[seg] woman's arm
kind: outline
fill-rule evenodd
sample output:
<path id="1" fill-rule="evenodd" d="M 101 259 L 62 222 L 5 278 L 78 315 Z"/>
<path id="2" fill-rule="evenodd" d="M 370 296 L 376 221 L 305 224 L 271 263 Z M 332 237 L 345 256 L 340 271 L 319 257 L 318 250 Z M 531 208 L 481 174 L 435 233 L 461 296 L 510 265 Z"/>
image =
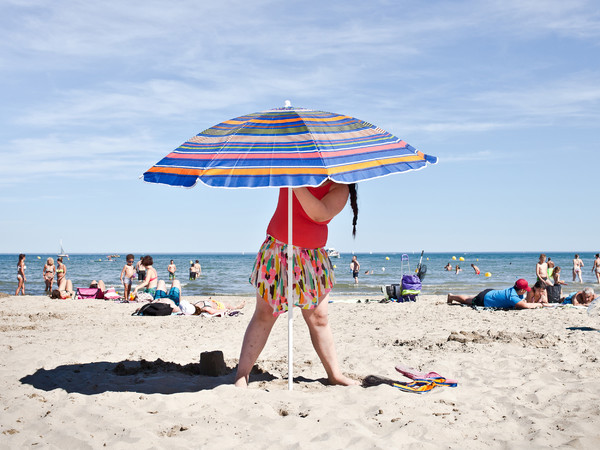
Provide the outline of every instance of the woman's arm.
<path id="1" fill-rule="evenodd" d="M 306 214 L 315 222 L 324 222 L 330 220 L 342 211 L 347 201 L 349 193 L 348 185 L 333 183 L 333 185 L 328 193 L 320 200 L 315 197 L 304 187 L 293 189 L 294 194 L 299 201 Z"/>

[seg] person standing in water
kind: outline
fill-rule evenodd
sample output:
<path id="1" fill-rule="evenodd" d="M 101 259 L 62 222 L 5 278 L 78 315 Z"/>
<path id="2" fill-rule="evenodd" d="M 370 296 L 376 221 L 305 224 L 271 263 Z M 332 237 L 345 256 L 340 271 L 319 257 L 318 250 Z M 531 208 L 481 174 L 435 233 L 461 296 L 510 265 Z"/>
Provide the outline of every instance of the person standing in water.
<path id="1" fill-rule="evenodd" d="M 25 272 L 26 268 L 25 264 L 26 254 L 19 254 L 17 268 L 17 281 L 18 285 L 15 294 L 15 296 L 19 295 L 20 290 L 23 296 L 25 294 L 25 285 L 26 279 Z"/>
<path id="2" fill-rule="evenodd" d="M 63 258 L 58 256 L 57 261 L 56 275 L 57 277 L 57 285 L 60 286 L 64 278 L 66 280 L 67 267 L 66 266 L 63 262 Z"/>
<path id="3" fill-rule="evenodd" d="M 358 277 L 360 268 L 360 264 L 358 261 L 356 256 L 354 255 L 350 264 L 351 272 L 352 270 L 352 275 L 354 279 L 354 283 L 358 285 Z"/>
<path id="4" fill-rule="evenodd" d="M 56 272 L 56 268 L 54 265 L 54 261 L 52 257 L 48 257 L 46 263 L 43 268 L 43 276 L 45 284 L 45 292 L 49 293 L 52 292 L 52 288 L 55 274 Z"/>
<path id="5" fill-rule="evenodd" d="M 573 281 L 575 282 L 577 277 L 579 278 L 579 282 L 582 283 L 582 268 L 584 265 L 583 261 L 580 259 L 578 254 L 574 254 L 573 265 Z"/>
<path id="6" fill-rule="evenodd" d="M 600 255 L 598 252 L 595 256 L 595 259 L 593 264 L 592 271 L 595 275 L 598 283 L 600 284 Z"/>
<path id="7" fill-rule="evenodd" d="M 170 260 L 170 264 L 168 265 L 167 270 L 169 274 L 169 280 L 174 280 L 176 276 L 175 275 L 176 269 L 176 265 L 174 264 L 174 260 Z"/>
<path id="8" fill-rule="evenodd" d="M 251 370 L 267 341 L 272 328 L 279 315 L 296 305 L 301 307 L 303 317 L 308 327 L 312 343 L 324 367 L 330 384 L 351 385 L 359 383 L 343 375 L 339 367 L 333 337 L 328 318 L 328 295 L 334 284 L 333 268 L 325 249 L 328 233 L 327 224 L 342 211 L 349 197 L 354 214 L 353 223 L 353 235 L 355 235 L 358 210 L 356 198 L 356 185 L 339 184 L 328 180 L 318 187 L 293 188 L 293 256 L 295 263 L 293 289 L 299 295 L 290 300 L 287 296 L 287 252 L 288 228 L 287 223 L 288 201 L 288 188 L 281 188 L 276 210 L 267 229 L 267 236 L 258 254 L 250 280 L 257 292 L 255 311 L 244 336 L 235 382 L 237 387 L 247 387 Z"/>

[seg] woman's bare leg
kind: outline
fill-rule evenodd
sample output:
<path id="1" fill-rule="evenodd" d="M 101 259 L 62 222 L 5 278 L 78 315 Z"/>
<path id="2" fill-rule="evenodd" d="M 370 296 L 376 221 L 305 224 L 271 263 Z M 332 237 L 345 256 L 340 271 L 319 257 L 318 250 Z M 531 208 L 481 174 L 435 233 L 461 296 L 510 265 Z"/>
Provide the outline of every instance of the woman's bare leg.
<path id="1" fill-rule="evenodd" d="M 447 303 L 451 305 L 454 301 L 455 302 L 462 304 L 471 305 L 474 298 L 475 297 L 463 295 L 454 295 L 449 293 L 447 297 Z"/>
<path id="2" fill-rule="evenodd" d="M 313 346 L 323 365 L 327 374 L 330 383 L 340 385 L 353 385 L 358 384 L 358 382 L 343 375 L 339 367 L 334 342 L 333 335 L 328 320 L 328 296 L 326 296 L 319 301 L 318 306 L 312 310 L 302 309 L 303 316 L 308 326 Z"/>
<path id="3" fill-rule="evenodd" d="M 249 375 L 258 357 L 264 348 L 277 317 L 273 316 L 273 310 L 270 304 L 257 295 L 255 311 L 246 331 L 243 342 L 238 365 L 235 382 L 235 386 L 240 387 L 247 387 L 249 379 Z"/>

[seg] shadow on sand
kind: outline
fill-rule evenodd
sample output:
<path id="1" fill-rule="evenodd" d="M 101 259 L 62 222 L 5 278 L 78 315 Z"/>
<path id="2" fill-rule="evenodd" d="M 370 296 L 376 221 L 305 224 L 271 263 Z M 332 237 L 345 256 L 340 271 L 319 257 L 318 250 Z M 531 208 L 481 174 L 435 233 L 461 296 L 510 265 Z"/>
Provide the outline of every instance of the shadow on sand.
<path id="1" fill-rule="evenodd" d="M 32 386 L 37 389 L 48 391 L 56 389 L 62 389 L 69 393 L 77 393 L 87 395 L 100 394 L 106 392 L 133 392 L 147 394 L 169 394 L 189 392 L 196 392 L 217 387 L 226 384 L 233 384 L 235 375 L 235 368 L 225 367 L 218 376 L 208 376 L 201 373 L 200 364 L 194 363 L 183 365 L 158 359 L 154 361 L 133 361 L 127 360 L 117 363 L 104 361 L 79 364 L 62 365 L 50 370 L 39 369 L 34 373 L 21 378 L 21 382 Z M 256 365 L 252 372 L 251 381 L 271 381 L 277 379 L 272 375 L 259 369 Z"/>

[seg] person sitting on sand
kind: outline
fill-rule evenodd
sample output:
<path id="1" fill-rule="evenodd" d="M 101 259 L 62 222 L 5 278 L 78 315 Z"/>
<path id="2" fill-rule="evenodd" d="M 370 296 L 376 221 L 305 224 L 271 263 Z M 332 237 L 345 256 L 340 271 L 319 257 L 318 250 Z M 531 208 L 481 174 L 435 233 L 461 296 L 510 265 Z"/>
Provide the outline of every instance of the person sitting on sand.
<path id="1" fill-rule="evenodd" d="M 531 288 L 531 290 L 527 292 L 526 299 L 527 303 L 537 303 L 548 304 L 547 292 L 546 291 L 547 285 L 542 281 L 538 280 Z"/>
<path id="2" fill-rule="evenodd" d="M 150 293 L 154 299 L 156 293 L 158 282 L 158 276 L 156 271 L 153 267 L 153 257 L 147 255 L 142 258 L 142 265 L 145 269 L 145 276 L 144 281 L 137 285 L 133 292 L 135 296 L 141 288 L 143 292 Z"/>
<path id="3" fill-rule="evenodd" d="M 455 302 L 462 304 L 488 307 L 505 308 L 528 309 L 538 308 L 544 306 L 540 303 L 529 303 L 524 299 L 524 295 L 531 290 L 526 280 L 518 279 L 513 287 L 502 290 L 496 290 L 488 289 L 481 292 L 475 296 L 456 295 L 448 294 L 447 299 L 448 304 Z"/>
<path id="4" fill-rule="evenodd" d="M 175 279 L 172 283 L 171 287 L 167 290 L 166 284 L 163 280 L 159 280 L 153 296 L 155 298 L 150 303 L 164 303 L 170 305 L 174 313 L 182 312 L 181 308 L 180 310 L 181 294 L 182 290 L 180 281 Z M 138 308 L 135 313 L 139 312 Z M 145 264 L 146 267 L 149 267 Z"/>
<path id="5" fill-rule="evenodd" d="M 474 270 L 476 275 L 479 275 L 481 272 L 477 265 L 471 264 L 471 266 Z"/>
<path id="6" fill-rule="evenodd" d="M 567 297 L 563 303 L 566 304 L 572 303 L 575 306 L 589 306 L 597 297 L 594 291 L 591 287 L 587 287 L 582 290 L 578 292 Z"/>
<path id="7" fill-rule="evenodd" d="M 445 267 L 444 265 L 444 270 L 448 271 L 452 271 L 452 266 L 449 261 Z"/>

